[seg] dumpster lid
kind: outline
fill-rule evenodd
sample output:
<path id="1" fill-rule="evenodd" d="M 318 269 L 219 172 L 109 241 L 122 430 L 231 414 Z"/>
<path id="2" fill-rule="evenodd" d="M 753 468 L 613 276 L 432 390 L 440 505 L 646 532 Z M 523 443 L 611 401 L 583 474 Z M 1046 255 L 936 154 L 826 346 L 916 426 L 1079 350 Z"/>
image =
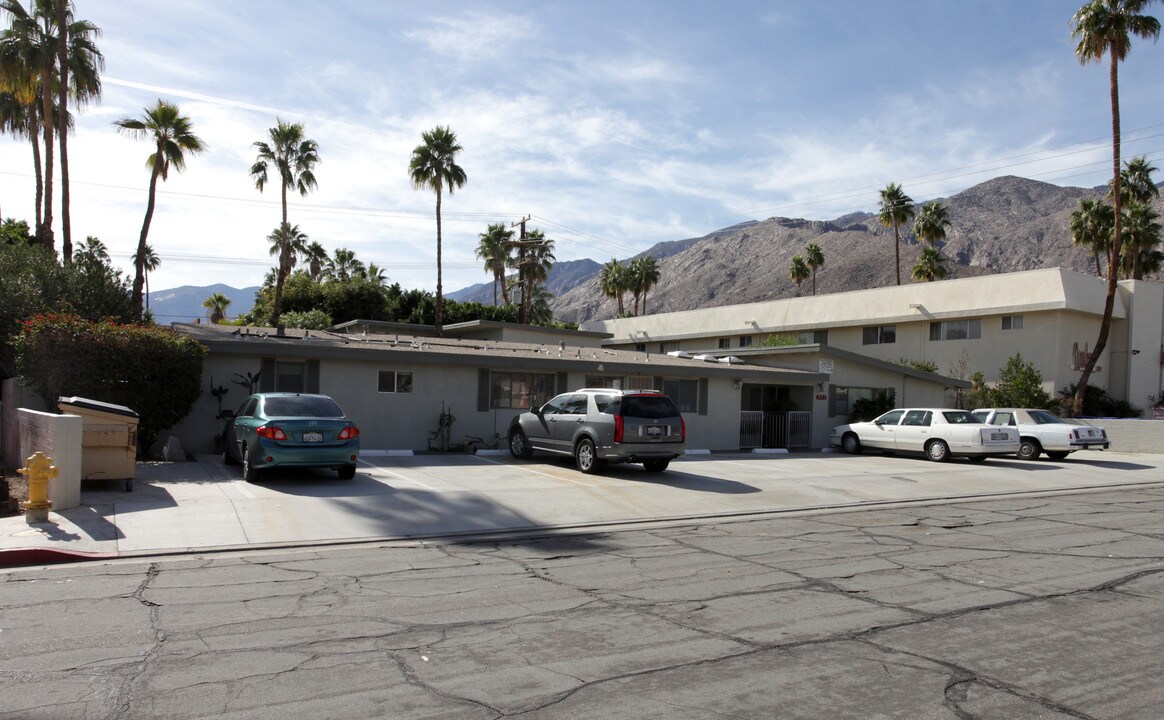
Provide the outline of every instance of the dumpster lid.
<path id="1" fill-rule="evenodd" d="M 69 407 L 100 411 L 116 415 L 135 418 L 139 417 L 138 413 L 128 407 L 86 398 L 74 396 L 70 397 L 61 396 L 57 399 L 59 407 L 64 408 Z"/>

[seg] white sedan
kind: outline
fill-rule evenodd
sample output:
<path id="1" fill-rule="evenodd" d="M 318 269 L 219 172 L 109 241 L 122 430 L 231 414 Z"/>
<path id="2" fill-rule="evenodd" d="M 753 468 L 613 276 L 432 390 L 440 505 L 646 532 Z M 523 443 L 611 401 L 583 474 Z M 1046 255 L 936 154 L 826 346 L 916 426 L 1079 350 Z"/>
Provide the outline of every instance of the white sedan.
<path id="1" fill-rule="evenodd" d="M 987 425 L 968 411 L 937 408 L 897 409 L 885 413 L 871 421 L 853 423 L 835 427 L 830 437 L 830 444 L 852 454 L 859 453 L 864 448 L 894 452 L 923 453 L 932 461 L 943 462 L 954 456 L 964 456 L 973 461 L 982 461 L 989 457 L 1001 457 L 1017 453 L 1021 444 L 1017 428 Z"/>
<path id="2" fill-rule="evenodd" d="M 1037 409 L 1007 408 L 987 408 L 974 410 L 973 414 L 983 422 L 997 426 L 1016 427 L 1020 435 L 1019 458 L 1034 460 L 1044 451 L 1051 460 L 1062 460 L 1075 450 L 1092 448 L 1109 449 L 1110 443 L 1103 428 L 1089 425 L 1071 425 L 1048 411 Z"/>

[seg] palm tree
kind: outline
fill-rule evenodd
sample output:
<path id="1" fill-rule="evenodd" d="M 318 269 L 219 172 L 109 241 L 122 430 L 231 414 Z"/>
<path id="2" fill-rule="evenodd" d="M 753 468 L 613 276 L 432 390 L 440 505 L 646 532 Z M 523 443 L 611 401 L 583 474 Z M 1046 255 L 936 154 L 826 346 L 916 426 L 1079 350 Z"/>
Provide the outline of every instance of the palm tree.
<path id="1" fill-rule="evenodd" d="M 513 246 L 512 242 L 513 230 L 507 229 L 503 223 L 488 224 L 486 231 L 479 234 L 479 241 L 476 251 L 476 258 L 484 261 L 484 270 L 493 277 L 493 305 L 497 307 L 497 296 L 498 286 L 501 285 L 503 302 L 505 306 L 509 304 L 508 292 L 505 284 L 505 276 L 510 264 Z"/>
<path id="2" fill-rule="evenodd" d="M 1152 0 L 1089 0 L 1072 17 L 1072 38 L 1079 40 L 1074 53 L 1080 63 L 1100 62 L 1105 54 L 1109 56 L 1110 99 L 1112 118 L 1112 151 L 1113 169 L 1112 192 L 1114 221 L 1112 237 L 1118 240 L 1112 243 L 1106 300 L 1099 336 L 1080 376 L 1074 400 L 1076 414 L 1081 411 L 1088 382 L 1098 360 L 1106 346 L 1110 331 L 1117 287 L 1121 211 L 1120 126 L 1118 79 L 1118 66 L 1127 56 L 1131 47 L 1131 36 L 1155 40 L 1160 34 L 1160 23 L 1155 17 L 1139 14 Z"/>
<path id="3" fill-rule="evenodd" d="M 305 138 L 303 123 L 285 123 L 277 118 L 277 126 L 269 129 L 269 142 L 256 141 L 253 145 L 259 152 L 250 172 L 257 189 L 262 192 L 269 180 L 269 173 L 273 171 L 278 174 L 281 195 L 282 225 L 288 225 L 287 196 L 288 190 L 294 188 L 304 197 L 318 186 L 313 172 L 315 165 L 320 161 L 317 142 Z"/>
<path id="4" fill-rule="evenodd" d="M 355 252 L 346 248 L 336 248 L 333 252 L 333 257 L 327 263 L 325 273 L 330 280 L 341 282 L 346 282 L 359 273 L 365 270 L 363 262 L 357 259 Z"/>
<path id="5" fill-rule="evenodd" d="M 446 186 L 450 195 L 466 183 L 466 173 L 456 162 L 456 156 L 463 150 L 454 132 L 448 127 L 438 126 L 422 134 L 423 143 L 413 149 L 408 170 L 411 183 L 415 189 L 432 189 L 436 195 L 437 257 L 437 276 L 435 318 L 436 336 L 442 335 L 443 313 L 441 209 L 443 190 Z"/>
<path id="6" fill-rule="evenodd" d="M 308 263 L 310 277 L 314 280 L 319 280 L 329 260 L 326 249 L 317 241 L 313 241 L 307 245 L 303 256 L 303 260 Z"/>
<path id="7" fill-rule="evenodd" d="M 1150 211 L 1149 203 L 1160 195 L 1159 188 L 1152 180 L 1151 175 L 1157 170 L 1148 160 L 1146 156 L 1139 156 L 1125 163 L 1121 179 L 1121 189 L 1124 196 L 1121 200 L 1122 204 L 1130 205 L 1134 204 L 1139 205 Z M 1143 279 L 1142 261 L 1145 249 L 1151 251 L 1150 247 L 1146 248 L 1132 244 L 1133 252 L 1131 258 L 1131 271 L 1130 276 L 1134 279 Z M 1126 216 L 1130 219 L 1133 211 L 1129 210 Z"/>
<path id="8" fill-rule="evenodd" d="M 635 290 L 636 304 L 636 316 L 638 312 L 638 300 L 641 294 L 643 316 L 647 314 L 646 300 L 649 290 L 656 285 L 660 279 L 661 275 L 657 259 L 653 256 L 646 256 L 637 258 L 631 262 L 629 270 L 632 280 L 632 285 Z"/>
<path id="9" fill-rule="evenodd" d="M 811 269 L 812 287 L 812 293 L 815 297 L 816 291 L 816 284 L 815 280 L 817 268 L 825 266 L 825 257 L 822 250 L 819 245 L 814 242 L 806 246 L 804 259 L 806 264 Z"/>
<path id="10" fill-rule="evenodd" d="M 907 222 L 914 217 L 913 200 L 905 194 L 900 185 L 891 182 L 884 190 L 880 191 L 879 218 L 882 225 L 886 227 L 892 227 L 894 232 L 896 285 L 901 285 L 900 260 L 900 247 L 899 226 Z"/>
<path id="11" fill-rule="evenodd" d="M 219 324 L 226 318 L 226 310 L 232 302 L 230 298 L 221 293 L 216 292 L 205 299 L 201 305 L 208 310 L 209 321 L 213 324 Z"/>
<path id="12" fill-rule="evenodd" d="M 536 229 L 529 232 L 524 242 L 526 243 L 523 264 L 518 275 L 523 279 L 521 320 L 527 324 L 532 324 L 532 306 L 535 296 L 535 286 L 546 281 L 556 259 L 553 253 L 555 244 L 554 240 L 546 238 L 541 230 Z"/>
<path id="13" fill-rule="evenodd" d="M 143 256 L 142 263 L 144 279 L 144 289 L 145 309 L 149 310 L 149 288 L 148 275 L 160 266 L 160 259 L 151 246 L 148 244 L 143 247 Z M 135 267 L 137 259 L 135 255 Z"/>
<path id="14" fill-rule="evenodd" d="M 792 259 L 789 269 L 789 277 L 796 285 L 798 289 L 801 287 L 802 282 L 810 277 L 810 269 L 805 260 L 802 256 L 796 254 Z"/>
<path id="15" fill-rule="evenodd" d="M 379 287 L 384 287 L 389 279 L 384 269 L 379 267 L 374 262 L 370 262 L 366 267 L 362 267 L 357 270 L 356 276 Z"/>
<path id="16" fill-rule="evenodd" d="M 1161 239 L 1161 227 L 1159 215 L 1152 206 L 1146 203 L 1133 202 L 1125 215 L 1125 221 L 1123 242 L 1125 255 L 1124 276 L 1142 280 L 1144 260 L 1150 257 Z"/>
<path id="17" fill-rule="evenodd" d="M 917 237 L 934 247 L 938 242 L 946 239 L 946 228 L 951 224 L 948 218 L 948 211 L 942 203 L 936 201 L 923 204 L 914 226 L 914 232 Z"/>
<path id="18" fill-rule="evenodd" d="M 599 275 L 599 287 L 604 296 L 615 299 L 617 303 L 617 313 L 620 318 L 624 313 L 624 295 L 629 286 L 630 276 L 627 266 L 613 258 L 604 265 Z"/>
<path id="19" fill-rule="evenodd" d="M 943 279 L 949 274 L 945 265 L 947 258 L 936 246 L 927 245 L 922 248 L 917 261 L 912 270 L 912 278 L 919 281 L 931 282 L 936 279 Z"/>
<path id="20" fill-rule="evenodd" d="M 159 99 L 154 107 L 145 107 L 143 119 L 124 118 L 114 123 L 119 130 L 133 137 L 151 139 L 155 142 L 155 152 L 147 158 L 147 166 L 151 171 L 146 214 L 140 234 L 135 256 L 135 272 L 132 289 L 132 314 L 139 321 L 142 317 L 142 291 L 145 269 L 143 264 L 148 233 L 155 207 L 157 182 L 159 177 L 165 182 L 171 167 L 180 172 L 184 169 L 186 154 L 195 154 L 205 149 L 203 142 L 194 134 L 191 121 L 185 116 L 181 115 L 178 107 Z"/>
<path id="21" fill-rule="evenodd" d="M 271 324 L 275 327 L 279 327 L 283 289 L 286 279 L 290 274 L 296 264 L 297 257 L 305 252 L 308 236 L 299 230 L 299 226 L 292 226 L 284 223 L 268 235 L 268 239 L 271 243 L 269 254 L 278 257 L 278 261 Z"/>
<path id="22" fill-rule="evenodd" d="M 1074 211 L 1071 216 L 1070 229 L 1074 245 L 1088 249 L 1092 254 L 1095 262 L 1097 277 L 1103 277 L 1100 259 L 1101 253 L 1107 256 L 1110 252 L 1111 241 L 1114 218 L 1112 207 L 1101 200 L 1082 199 L 1078 210 Z"/>
<path id="23" fill-rule="evenodd" d="M 38 185 L 38 239 L 50 249 L 54 248 L 52 224 L 52 191 L 54 164 L 54 135 L 61 143 L 63 256 L 67 261 L 72 255 L 71 230 L 68 199 L 67 131 L 70 126 L 67 98 L 71 95 L 80 105 L 100 95 L 99 71 L 103 68 L 104 58 L 93 41 L 101 32 L 92 22 L 74 20 L 71 2 L 35 2 L 31 13 L 17 0 L 0 0 L 0 8 L 11 16 L 10 25 L 0 36 L 0 78 L 26 105 L 36 108 L 44 145 L 44 168 L 43 185 Z"/>
<path id="24" fill-rule="evenodd" d="M 78 244 L 74 254 L 74 260 L 77 264 L 85 266 L 96 267 L 107 265 L 110 260 L 107 248 L 103 242 L 98 238 L 94 236 L 89 236 L 82 243 Z"/>

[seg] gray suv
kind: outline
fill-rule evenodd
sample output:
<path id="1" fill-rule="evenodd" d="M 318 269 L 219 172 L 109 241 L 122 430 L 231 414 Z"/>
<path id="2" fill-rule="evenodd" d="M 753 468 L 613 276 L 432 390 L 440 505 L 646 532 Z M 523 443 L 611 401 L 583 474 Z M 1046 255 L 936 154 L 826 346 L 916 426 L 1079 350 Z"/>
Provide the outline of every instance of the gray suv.
<path id="1" fill-rule="evenodd" d="M 672 460 L 685 452 L 685 423 L 677 407 L 669 397 L 656 390 L 582 389 L 559 395 L 541 406 L 514 418 L 507 433 L 510 451 L 514 458 L 528 458 L 536 450 L 574 457 L 578 469 L 584 473 L 597 473 L 607 463 L 642 463 L 649 472 L 662 472 Z"/>

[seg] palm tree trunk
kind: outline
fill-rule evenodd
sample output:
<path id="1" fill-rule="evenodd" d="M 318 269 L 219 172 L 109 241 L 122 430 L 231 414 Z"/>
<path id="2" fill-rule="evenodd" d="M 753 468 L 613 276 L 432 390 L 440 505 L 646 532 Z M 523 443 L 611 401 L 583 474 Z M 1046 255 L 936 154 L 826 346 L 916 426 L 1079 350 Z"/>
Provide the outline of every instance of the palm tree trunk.
<path id="1" fill-rule="evenodd" d="M 141 231 L 135 261 L 135 271 L 132 289 L 132 314 L 135 320 L 141 321 L 143 317 L 143 296 L 145 249 L 148 233 L 155 207 L 156 186 L 163 160 L 163 149 L 159 143 L 151 176 L 149 188 L 146 214 Z"/>
<path id="2" fill-rule="evenodd" d="M 35 235 L 39 238 L 43 221 L 43 173 L 38 126 L 35 116 L 35 109 L 30 109 L 32 116 L 29 129 L 29 136 L 32 147 L 36 185 L 35 214 Z"/>
<path id="3" fill-rule="evenodd" d="M 1114 301 L 1118 285 L 1117 280 L 1120 256 L 1120 216 L 1121 212 L 1120 183 L 1120 121 L 1118 83 L 1118 59 L 1115 52 L 1109 47 L 1112 121 L 1113 139 L 1113 182 L 1112 195 L 1114 215 L 1113 233 L 1109 257 L 1108 280 L 1104 312 L 1099 336 L 1081 374 L 1073 402 L 1074 415 L 1081 414 L 1085 393 L 1090 377 L 1107 342 L 1110 331 L 1114 306 Z"/>
<path id="4" fill-rule="evenodd" d="M 68 160 L 67 151 L 68 118 L 67 107 L 68 85 L 67 40 L 68 31 L 67 18 L 67 3 L 63 0 L 56 0 L 56 16 L 58 28 L 57 55 L 57 62 L 59 69 L 58 94 L 58 102 L 62 125 L 59 135 L 61 172 L 62 234 L 62 256 L 65 262 L 71 262 L 72 252 Z"/>
<path id="5" fill-rule="evenodd" d="M 52 83 L 50 68 L 46 66 L 42 73 L 42 88 L 41 93 L 43 121 L 43 140 L 45 148 L 44 187 L 44 217 L 38 238 L 41 243 L 51 250 L 55 250 L 55 244 L 52 226 L 53 219 L 52 198 L 52 191 L 54 160 L 53 108 L 52 95 L 51 91 Z"/>
<path id="6" fill-rule="evenodd" d="M 815 266 L 812 270 L 812 294 L 814 297 L 816 293 L 815 274 Z"/>
<path id="7" fill-rule="evenodd" d="M 443 298 L 442 275 L 442 234 L 441 211 L 442 197 L 441 186 L 437 185 L 436 213 L 437 233 L 437 274 L 435 320 L 435 328 L 437 337 L 441 337 L 443 333 L 442 327 L 443 323 Z"/>
<path id="8" fill-rule="evenodd" d="M 896 283 L 899 287 L 901 284 L 900 261 L 900 244 L 897 218 L 894 218 L 893 224 L 895 243 L 895 261 Z"/>

